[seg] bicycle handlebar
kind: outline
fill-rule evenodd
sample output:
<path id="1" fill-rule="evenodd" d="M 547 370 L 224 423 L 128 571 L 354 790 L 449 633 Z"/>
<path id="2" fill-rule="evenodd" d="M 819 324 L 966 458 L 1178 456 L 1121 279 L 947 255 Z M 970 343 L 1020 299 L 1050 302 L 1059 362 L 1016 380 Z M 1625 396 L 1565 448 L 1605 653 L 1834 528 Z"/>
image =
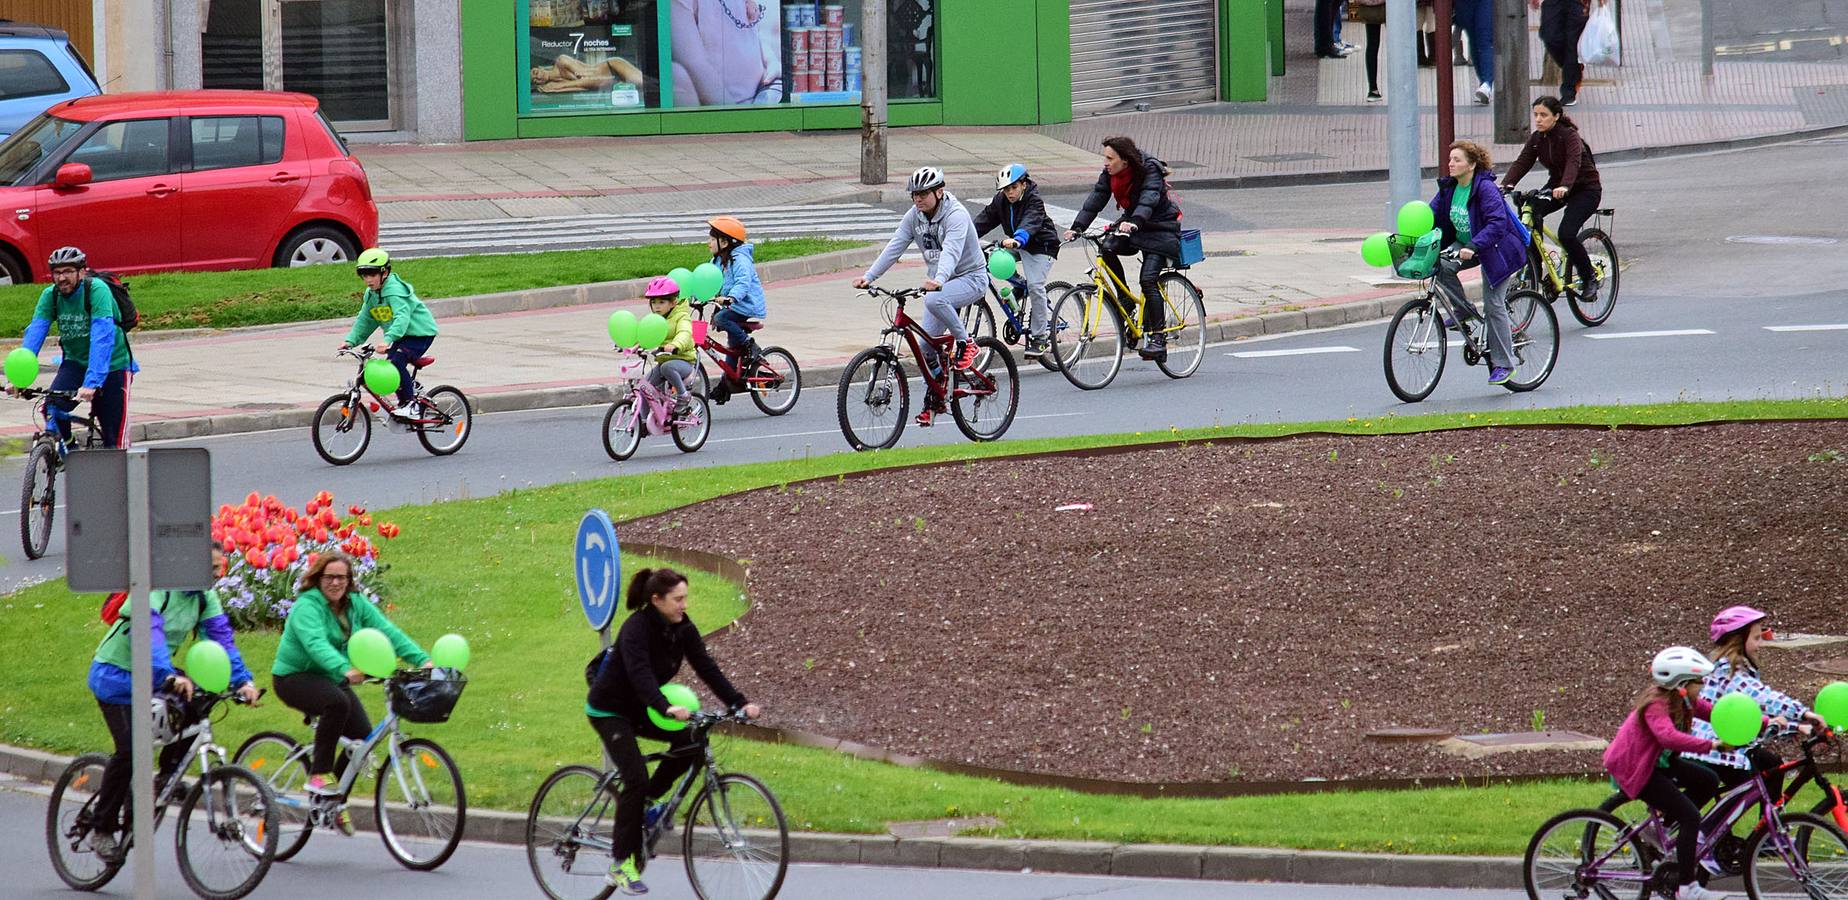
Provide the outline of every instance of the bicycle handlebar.
<path id="1" fill-rule="evenodd" d="M 869 296 L 886 297 L 902 301 L 922 297 L 926 292 L 922 287 L 890 290 L 869 284 L 867 288 L 863 289 L 862 293 Z"/>
<path id="2" fill-rule="evenodd" d="M 44 388 L 25 387 L 13 389 L 13 394 L 22 399 L 36 399 L 42 397 L 51 399 L 77 400 L 77 391 L 61 391 Z"/>
<path id="3" fill-rule="evenodd" d="M 377 355 L 373 347 L 369 344 L 362 344 L 358 349 L 350 348 L 345 348 L 341 349 L 336 352 L 336 356 L 350 356 L 362 360 L 366 360 L 372 358 Z"/>

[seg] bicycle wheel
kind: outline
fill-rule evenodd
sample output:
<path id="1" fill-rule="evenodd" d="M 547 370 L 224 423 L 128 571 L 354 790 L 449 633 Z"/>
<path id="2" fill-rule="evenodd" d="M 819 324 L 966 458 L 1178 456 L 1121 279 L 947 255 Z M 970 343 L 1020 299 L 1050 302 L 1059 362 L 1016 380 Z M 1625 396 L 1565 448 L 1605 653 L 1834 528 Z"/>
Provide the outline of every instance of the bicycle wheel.
<path id="1" fill-rule="evenodd" d="M 440 456 L 453 454 L 464 445 L 472 428 L 472 412 L 466 396 L 457 388 L 443 384 L 427 392 L 428 408 L 439 414 L 446 420 L 446 424 L 438 426 L 425 426 L 417 429 L 418 440 L 429 453 Z"/>
<path id="2" fill-rule="evenodd" d="M 976 366 L 969 371 L 953 370 L 951 388 L 951 413 L 958 427 L 969 440 L 980 442 L 997 440 L 1007 431 L 1017 410 L 1019 391 L 1018 369 L 1012 355 L 996 338 L 983 338 L 979 343 L 987 351 L 979 355 Z"/>
<path id="3" fill-rule="evenodd" d="M 612 404 L 605 417 L 602 429 L 602 441 L 607 454 L 615 461 L 624 461 L 631 457 L 638 449 L 642 431 L 642 426 L 634 394 Z"/>
<path id="4" fill-rule="evenodd" d="M 53 443 L 45 441 L 35 443 L 29 455 L 23 477 L 19 519 L 23 550 L 28 559 L 42 558 L 48 546 L 50 532 L 55 516 L 57 461 L 57 449 Z"/>
<path id="5" fill-rule="evenodd" d="M 306 791 L 308 754 L 310 750 L 282 732 L 267 731 L 252 735 L 233 754 L 233 763 L 251 771 L 270 786 L 277 811 L 276 831 L 278 837 L 275 860 L 286 861 L 298 854 L 312 834 L 312 799 Z"/>
<path id="6" fill-rule="evenodd" d="M 1768 831 L 1758 834 L 1747 848 L 1744 880 L 1747 893 L 1752 900 L 1837 900 L 1848 897 L 1848 839 L 1828 821 L 1808 813 L 1788 813 L 1783 816 L 1786 835 Z"/>
<path id="7" fill-rule="evenodd" d="M 1384 347 L 1384 367 L 1388 386 L 1401 401 L 1409 403 L 1419 402 L 1429 395 L 1440 380 L 1447 358 L 1447 336 L 1434 302 L 1430 297 L 1420 297 L 1406 302 L 1395 314 L 1389 326 Z"/>
<path id="8" fill-rule="evenodd" d="M 693 802 L 683 835 L 683 855 L 689 880 L 701 900 L 738 900 L 775 897 L 786 874 L 789 854 L 787 824 L 779 804 L 767 787 L 753 777 L 729 772 L 707 782 Z"/>
<path id="9" fill-rule="evenodd" d="M 576 765 L 562 767 L 551 774 L 538 790 L 529 809 L 525 834 L 527 856 L 534 879 L 551 900 L 602 900 L 614 890 L 604 882 L 612 857 L 616 793 L 613 789 L 596 790 L 603 774 L 591 768 Z"/>
<path id="10" fill-rule="evenodd" d="M 1174 379 L 1186 378 L 1197 371 L 1203 359 L 1206 340 L 1204 304 L 1197 287 L 1180 273 L 1169 273 L 1161 277 L 1159 284 L 1163 297 L 1166 326 L 1163 331 L 1166 341 L 1166 357 L 1156 363 L 1163 373 Z"/>
<path id="11" fill-rule="evenodd" d="M 1654 862 L 1651 852 L 1639 840 L 1625 836 L 1626 826 L 1610 813 L 1588 809 L 1566 811 L 1549 820 L 1538 829 L 1529 843 L 1523 862 L 1524 885 L 1530 900 L 1557 900 L 1562 897 L 1646 898 L 1650 892 L 1645 878 L 1652 873 Z"/>
<path id="12" fill-rule="evenodd" d="M 779 346 L 762 349 L 759 361 L 744 379 L 754 404 L 767 416 L 780 416 L 792 410 L 799 397 L 801 386 L 801 373 L 797 361 L 789 351 Z"/>
<path id="13" fill-rule="evenodd" d="M 1574 317 L 1587 327 L 1599 326 L 1609 318 L 1617 298 L 1620 276 L 1619 258 L 1613 241 L 1603 231 L 1594 228 L 1582 231 L 1579 237 L 1584 244 L 1594 270 L 1599 278 L 1599 291 L 1595 297 L 1581 297 L 1576 289 L 1568 292 L 1568 302 Z"/>
<path id="14" fill-rule="evenodd" d="M 843 435 L 854 450 L 887 449 L 894 445 L 903 431 L 909 411 L 909 387 L 903 365 L 888 347 L 880 346 L 860 351 L 843 370 L 837 393 L 837 417 Z"/>
<path id="15" fill-rule="evenodd" d="M 1083 390 L 1095 390 L 1107 386 L 1121 369 L 1124 346 L 1123 324 L 1115 304 L 1097 299 L 1095 285 L 1080 285 L 1067 292 L 1058 302 L 1051 315 L 1053 350 L 1058 368 L 1072 385 Z"/>
<path id="16" fill-rule="evenodd" d="M 417 738 L 404 741 L 397 754 L 380 768 L 375 789 L 375 822 L 388 851 L 403 867 L 426 872 L 440 866 L 454 853 L 463 833 L 466 814 L 466 798 L 462 777 L 451 756 L 432 740 Z"/>
<path id="17" fill-rule="evenodd" d="M 125 855 L 112 860 L 104 858 L 90 847 L 89 839 L 93 829 L 91 815 L 109 757 L 103 754 L 85 754 L 74 759 L 58 778 L 51 792 L 46 818 L 46 840 L 53 866 L 60 879 L 72 889 L 82 891 L 96 891 L 108 883 L 122 867 Z M 124 844 L 129 837 L 118 820 L 116 833 Z"/>
<path id="18" fill-rule="evenodd" d="M 327 463 L 337 466 L 348 465 L 360 458 L 369 444 L 373 423 L 363 402 L 356 400 L 353 394 L 336 394 L 326 399 L 316 411 L 311 429 L 313 444 L 317 452 Z"/>
<path id="19" fill-rule="evenodd" d="M 687 424 L 673 424 L 670 418 L 670 432 L 676 446 L 684 452 L 690 453 L 699 450 L 709 437 L 712 413 L 710 404 L 705 394 L 695 394 L 692 398 L 693 415 Z"/>
<path id="20" fill-rule="evenodd" d="M 235 900 L 249 894 L 261 883 L 274 858 L 278 840 L 274 796 L 266 782 L 245 768 L 228 765 L 214 767 L 193 787 L 181 809 L 177 824 L 175 844 L 180 871 L 188 886 L 199 896 L 208 900 Z"/>
<path id="21" fill-rule="evenodd" d="M 1556 313 L 1540 294 L 1530 291 L 1521 291 L 1510 295 L 1507 301 L 1512 321 L 1527 321 L 1526 326 L 1512 331 L 1515 362 L 1514 372 L 1504 386 L 1512 392 L 1527 392 L 1539 387 L 1549 376 L 1557 361 L 1559 341 L 1559 327 Z"/>

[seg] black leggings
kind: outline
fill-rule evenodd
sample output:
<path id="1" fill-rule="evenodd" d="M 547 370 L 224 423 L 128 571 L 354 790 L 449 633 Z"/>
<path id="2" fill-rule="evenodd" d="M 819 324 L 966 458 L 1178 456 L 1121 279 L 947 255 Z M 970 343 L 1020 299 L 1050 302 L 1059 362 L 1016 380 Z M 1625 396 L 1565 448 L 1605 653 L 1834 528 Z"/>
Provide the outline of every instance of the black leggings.
<path id="1" fill-rule="evenodd" d="M 1143 332 L 1154 332 L 1165 328 L 1165 307 L 1159 285 L 1160 275 L 1167 266 L 1167 258 L 1160 254 L 1144 252 L 1142 260 L 1140 275 L 1140 289 L 1145 301 L 1142 328 Z M 1137 251 L 1119 240 L 1116 250 L 1102 250 L 1099 256 L 1105 266 L 1124 284 L 1128 283 L 1120 257 L 1124 255 L 1134 255 Z M 1126 303 L 1120 303 L 1119 308 L 1123 310 L 1126 317 L 1133 316 L 1135 310 Z"/>
<path id="2" fill-rule="evenodd" d="M 1596 212 L 1601 202 L 1601 188 L 1584 191 L 1571 191 L 1563 201 L 1548 197 L 1532 201 L 1537 222 L 1560 208 L 1565 210 L 1556 233 L 1569 261 L 1567 276 L 1569 281 L 1571 270 L 1575 269 L 1587 278 L 1592 276 L 1593 270 L 1587 251 L 1579 235 L 1585 224 Z"/>
<path id="3" fill-rule="evenodd" d="M 1700 827 L 1701 809 L 1717 795 L 1720 785 L 1719 776 L 1707 766 L 1675 755 L 1666 769 L 1656 768 L 1637 797 L 1662 816 L 1668 824 L 1677 827 L 1676 848 L 1678 867 L 1678 885 L 1690 884 L 1696 880 L 1698 859 L 1697 853 Z"/>
<path id="4" fill-rule="evenodd" d="M 1784 781 L 1784 773 L 1776 771 L 1783 763 L 1783 759 L 1776 753 L 1763 747 L 1753 747 L 1744 751 L 1752 767 L 1748 770 L 1722 765 L 1711 766 L 1726 792 L 1743 784 L 1759 773 L 1764 773 L 1770 793 L 1774 796 L 1781 794 Z"/>
<path id="5" fill-rule="evenodd" d="M 130 790 L 133 771 L 131 706 L 126 704 L 109 704 L 99 700 L 98 704 L 114 745 L 114 753 L 105 767 L 102 781 L 92 815 L 96 831 L 113 834 Z M 176 741 L 161 749 L 156 785 L 163 785 L 178 767 L 188 748 L 188 743 Z"/>
<path id="6" fill-rule="evenodd" d="M 1383 23 L 1367 22 L 1365 26 L 1366 39 L 1365 60 L 1369 92 L 1375 94 L 1379 93 L 1378 77 L 1379 57 L 1382 33 Z"/>
<path id="7" fill-rule="evenodd" d="M 349 684 L 333 682 L 323 675 L 309 672 L 300 672 L 273 678 L 273 687 L 276 695 L 284 704 L 307 715 L 319 717 L 314 740 L 314 749 L 309 768 L 309 775 L 332 775 L 345 769 L 346 753 L 338 751 L 338 739 L 342 737 L 353 739 L 365 738 L 371 730 L 368 714 Z"/>
<path id="8" fill-rule="evenodd" d="M 613 858 L 618 861 L 633 858 L 639 871 L 646 866 L 646 855 L 641 853 L 643 840 L 643 808 L 649 800 L 663 796 L 697 761 L 697 755 L 689 751 L 660 760 L 651 778 L 647 771 L 646 762 L 637 742 L 638 735 L 669 743 L 671 751 L 681 751 L 694 747 L 690 730 L 671 732 L 664 731 L 645 718 L 633 720 L 620 714 L 606 717 L 588 717 L 620 775 L 621 784 L 616 807 Z"/>

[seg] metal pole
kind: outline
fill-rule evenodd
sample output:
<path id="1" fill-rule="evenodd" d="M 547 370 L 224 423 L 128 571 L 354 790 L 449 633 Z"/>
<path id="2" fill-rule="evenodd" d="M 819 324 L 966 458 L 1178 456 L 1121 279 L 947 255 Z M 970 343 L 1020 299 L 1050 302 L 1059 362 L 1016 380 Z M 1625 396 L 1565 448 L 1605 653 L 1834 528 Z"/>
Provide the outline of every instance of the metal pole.
<path id="1" fill-rule="evenodd" d="M 1433 11 L 1437 22 L 1432 53 L 1436 74 L 1437 171 L 1441 177 L 1446 171 L 1445 165 L 1449 148 L 1455 139 L 1455 114 L 1453 25 L 1455 0 L 1434 0 Z M 1471 52 L 1479 52 L 1473 46 Z"/>
<path id="2" fill-rule="evenodd" d="M 1701 0 L 1702 70 L 1703 76 L 1710 76 L 1714 75 L 1715 51 L 1715 45 L 1713 23 L 1713 0 Z"/>
<path id="3" fill-rule="evenodd" d="M 1417 29 L 1415 0 L 1387 0 L 1386 40 L 1388 71 L 1388 143 L 1390 174 L 1390 200 L 1385 213 L 1388 231 L 1396 227 L 1396 210 L 1406 202 L 1417 199 L 1420 193 L 1418 73 L 1416 59 Z"/>
<path id="4" fill-rule="evenodd" d="M 1524 144 L 1528 136 L 1531 83 L 1528 52 L 1529 46 L 1528 7 L 1525 0 L 1477 0 L 1477 2 L 1494 2 L 1493 42 L 1495 49 L 1495 89 L 1493 101 L 1494 141 L 1505 144 Z"/>
<path id="5" fill-rule="evenodd" d="M 132 703 L 131 716 L 133 839 L 133 895 L 146 900 L 156 897 L 156 863 L 154 839 L 154 779 L 151 713 L 153 694 L 150 589 L 151 572 L 148 452 L 144 447 L 126 451 L 126 496 L 130 578 Z"/>
<path id="6" fill-rule="evenodd" d="M 609 624 L 598 630 L 602 649 L 607 650 L 612 644 Z M 605 770 L 612 770 L 616 768 L 616 764 L 606 745 L 603 745 L 603 757 Z M 611 602 L 620 602 L 621 598 L 619 591 Z"/>
<path id="7" fill-rule="evenodd" d="M 862 0 L 862 26 L 860 30 L 862 53 L 862 139 L 861 182 L 869 185 L 884 184 L 888 178 L 888 123 L 887 0 Z"/>

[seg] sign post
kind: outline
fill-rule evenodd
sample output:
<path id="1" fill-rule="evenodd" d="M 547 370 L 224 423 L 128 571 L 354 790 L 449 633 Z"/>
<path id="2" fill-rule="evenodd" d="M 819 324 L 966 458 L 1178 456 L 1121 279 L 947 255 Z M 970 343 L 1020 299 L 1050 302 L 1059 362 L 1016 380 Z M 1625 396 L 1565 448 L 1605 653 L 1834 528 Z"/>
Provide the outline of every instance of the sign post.
<path id="1" fill-rule="evenodd" d="M 591 628 L 599 633 L 600 647 L 607 649 L 611 644 L 609 627 L 620 601 L 621 589 L 621 571 L 620 550 L 611 518 L 602 509 L 592 509 L 582 519 L 574 541 L 574 571 L 582 609 Z M 615 767 L 606 749 L 604 761 L 606 767 Z"/>
<path id="2" fill-rule="evenodd" d="M 210 524 L 211 505 L 209 452 L 203 449 L 164 448 L 74 452 L 66 461 L 68 493 L 66 569 L 67 585 L 74 591 L 128 591 L 130 595 L 132 698 L 131 713 L 133 844 L 136 849 L 132 875 L 134 897 L 155 897 L 152 734 L 150 711 L 153 699 L 151 635 L 150 594 L 152 589 L 203 589 L 212 584 Z"/>

